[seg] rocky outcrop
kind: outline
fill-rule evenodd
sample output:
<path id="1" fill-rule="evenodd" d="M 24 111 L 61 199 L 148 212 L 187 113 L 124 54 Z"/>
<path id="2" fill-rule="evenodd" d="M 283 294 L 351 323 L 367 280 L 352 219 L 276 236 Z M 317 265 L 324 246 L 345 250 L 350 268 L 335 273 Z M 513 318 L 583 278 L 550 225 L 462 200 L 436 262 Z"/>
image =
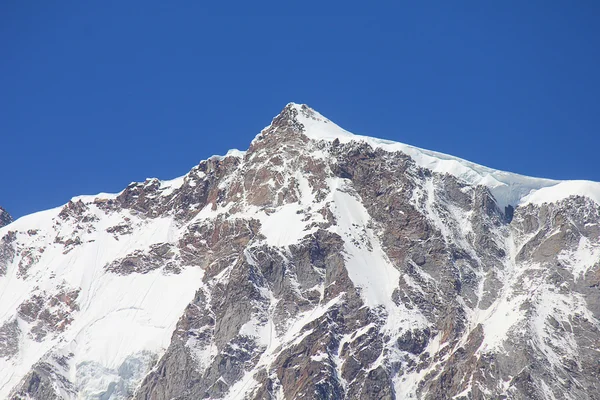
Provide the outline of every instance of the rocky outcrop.
<path id="1" fill-rule="evenodd" d="M 40 342 L 49 334 L 57 334 L 63 332 L 74 319 L 74 312 L 78 311 L 78 306 L 76 300 L 80 290 L 69 290 L 65 288 L 61 288 L 56 294 L 50 295 L 44 292 L 34 294 L 28 299 L 17 307 L 19 319 L 32 325 L 29 334 L 36 342 Z"/>
<path id="2" fill-rule="evenodd" d="M 5 322 L 0 328 L 0 357 L 4 357 L 8 358 L 12 357 L 18 353 L 19 349 L 19 341 L 21 332 L 17 321 L 16 319 L 9 322 Z"/>
<path id="3" fill-rule="evenodd" d="M 13 219 L 12 217 L 4 208 L 0 207 L 0 227 L 7 225 L 13 221 Z"/>
<path id="4" fill-rule="evenodd" d="M 11 393 L 10 398 L 15 400 L 28 399 L 37 399 L 60 400 L 66 397 L 74 397 L 77 393 L 70 382 L 63 376 L 66 371 L 62 370 L 61 366 L 54 363 L 40 362 L 35 365 L 32 369 L 22 380 L 18 388 Z"/>
<path id="5" fill-rule="evenodd" d="M 0 276 L 5 275 L 7 270 L 8 265 L 12 263 L 14 259 L 16 251 L 16 247 L 15 243 L 16 239 L 16 232 L 12 231 L 9 231 L 0 238 Z"/>

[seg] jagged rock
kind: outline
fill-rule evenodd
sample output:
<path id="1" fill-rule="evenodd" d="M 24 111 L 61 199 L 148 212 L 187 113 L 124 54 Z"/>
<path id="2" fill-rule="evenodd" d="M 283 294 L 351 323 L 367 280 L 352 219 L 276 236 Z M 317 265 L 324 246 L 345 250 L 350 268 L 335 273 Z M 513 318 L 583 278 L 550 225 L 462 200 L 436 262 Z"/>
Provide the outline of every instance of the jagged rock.
<path id="1" fill-rule="evenodd" d="M 117 274 L 124 275 L 135 273 L 140 273 L 144 274 L 159 268 L 163 268 L 164 270 L 177 273 L 181 270 L 177 265 L 175 254 L 172 250 L 174 246 L 167 243 L 161 243 L 150 246 L 147 251 L 137 250 L 122 259 L 117 259 L 105 267 L 106 270 Z"/>
<path id="2" fill-rule="evenodd" d="M 61 400 L 65 398 L 65 395 L 75 396 L 76 392 L 70 383 L 56 367 L 49 363 L 41 362 L 35 365 L 32 369 L 22 380 L 18 389 L 13 391 L 10 396 L 11 400 L 39 399 L 56 400 Z"/>
<path id="3" fill-rule="evenodd" d="M 6 225 L 7 225 L 13 221 L 13 219 L 12 217 L 4 208 L 0 207 L 0 228 Z"/>
<path id="4" fill-rule="evenodd" d="M 37 342 L 41 342 L 49 333 L 56 334 L 64 331 L 74 318 L 73 313 L 79 310 L 76 300 L 80 290 L 68 290 L 63 288 L 53 295 L 50 295 L 44 292 L 32 295 L 31 297 L 19 305 L 17 309 L 19 318 L 31 324 L 30 337 Z"/>
<path id="5" fill-rule="evenodd" d="M 0 357 L 4 357 L 9 358 L 17 354 L 19 350 L 19 342 L 21 331 L 18 324 L 18 322 L 16 319 L 10 322 L 5 322 L 0 328 Z"/>
<path id="6" fill-rule="evenodd" d="M 10 231 L 4 235 L 0 239 L 0 276 L 5 275 L 7 271 L 8 266 L 12 263 L 15 257 L 16 250 L 15 246 L 16 236 L 16 231 Z"/>

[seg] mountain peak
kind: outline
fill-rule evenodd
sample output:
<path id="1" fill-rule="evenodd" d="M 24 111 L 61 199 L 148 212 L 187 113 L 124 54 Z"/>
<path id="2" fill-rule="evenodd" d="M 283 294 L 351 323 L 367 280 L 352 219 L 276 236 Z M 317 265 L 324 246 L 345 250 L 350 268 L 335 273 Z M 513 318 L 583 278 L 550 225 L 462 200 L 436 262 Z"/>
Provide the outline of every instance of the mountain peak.
<path id="1" fill-rule="evenodd" d="M 311 110 L 305 105 L 301 105 L 294 103 L 288 103 L 284 108 L 272 121 L 270 127 L 277 129 L 290 129 L 296 133 L 300 133 L 304 131 L 304 127 L 299 120 L 299 116 L 302 110 Z"/>
<path id="2" fill-rule="evenodd" d="M 556 185 L 560 181 L 525 176 L 497 170 L 480 165 L 449 155 L 416 147 L 398 142 L 354 134 L 342 128 L 306 104 L 299 104 L 291 102 L 274 118 L 271 124 L 256 137 L 258 138 L 271 132 L 281 132 L 287 134 L 301 134 L 313 140 L 338 141 L 342 143 L 348 143 L 353 141 L 366 143 L 374 148 L 379 148 L 389 152 L 401 152 L 410 156 L 421 167 L 440 173 L 448 173 L 469 184 L 480 184 L 489 188 L 501 209 L 509 205 L 515 206 L 519 204 L 522 198 L 532 192 L 545 187 Z"/>
<path id="3" fill-rule="evenodd" d="M 312 139 L 319 140 L 332 140 L 345 138 L 346 141 L 354 139 L 359 140 L 357 136 L 343 129 L 306 104 L 301 104 L 290 102 L 284 108 L 273 120 L 271 124 L 267 129 L 276 130 L 287 130 L 296 133 L 301 133 Z"/>

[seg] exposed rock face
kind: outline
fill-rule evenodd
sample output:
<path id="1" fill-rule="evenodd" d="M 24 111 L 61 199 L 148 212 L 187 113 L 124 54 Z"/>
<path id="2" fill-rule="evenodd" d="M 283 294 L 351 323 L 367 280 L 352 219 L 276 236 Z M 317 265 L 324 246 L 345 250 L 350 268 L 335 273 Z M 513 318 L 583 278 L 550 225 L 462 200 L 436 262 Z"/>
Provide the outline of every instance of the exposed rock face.
<path id="1" fill-rule="evenodd" d="M 4 208 L 0 207 L 0 227 L 7 225 L 13 221 L 12 217 Z"/>
<path id="2" fill-rule="evenodd" d="M 4 357 L 9 358 L 17 354 L 19 350 L 19 345 L 20 329 L 16 319 L 10 322 L 5 322 L 0 328 L 0 357 Z"/>
<path id="3" fill-rule="evenodd" d="M 29 336 L 36 341 L 40 342 L 50 333 L 59 333 L 64 331 L 73 320 L 73 313 L 79 310 L 76 301 L 80 290 L 69 290 L 62 288 L 54 295 L 50 296 L 44 292 L 35 294 L 18 306 L 18 315 L 20 319 L 32 325 Z"/>
<path id="4" fill-rule="evenodd" d="M 167 183 L 154 179 L 131 184 L 120 195 L 74 199 L 40 226 L 11 225 L 0 232 L 0 280 L 22 288 L 14 307 L 1 299 L 7 319 L 0 321 L 0 372 L 14 366 L 18 376 L 0 376 L 0 393 L 12 398 L 169 399 L 417 399 L 600 399 L 600 207 L 595 198 L 573 195 L 542 204 L 524 201 L 509 205 L 499 202 L 554 183 L 506 174 L 488 175 L 509 179 L 512 186 L 483 185 L 473 177 L 485 169 L 459 161 L 440 172 L 429 154 L 352 136 L 309 108 L 291 104 L 252 143 L 248 151 L 204 160 L 184 177 Z M 44 346 L 44 354 L 32 356 L 32 346 Z"/>
<path id="5" fill-rule="evenodd" d="M 13 231 L 9 231 L 3 235 L 0 239 L 0 276 L 5 275 L 8 266 L 13 262 L 15 254 L 15 247 L 16 233 Z"/>

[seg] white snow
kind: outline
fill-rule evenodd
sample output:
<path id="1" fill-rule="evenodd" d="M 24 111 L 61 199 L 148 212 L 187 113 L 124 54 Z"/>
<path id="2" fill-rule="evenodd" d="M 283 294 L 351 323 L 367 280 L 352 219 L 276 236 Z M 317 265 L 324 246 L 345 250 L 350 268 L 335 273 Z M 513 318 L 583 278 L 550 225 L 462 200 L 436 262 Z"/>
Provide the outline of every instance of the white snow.
<path id="1" fill-rule="evenodd" d="M 564 250 L 558 255 L 558 259 L 566 266 L 570 267 L 576 279 L 580 278 L 591 268 L 600 262 L 600 246 L 593 244 L 586 236 L 581 236 L 577 247 L 574 251 Z"/>
<path id="2" fill-rule="evenodd" d="M 44 248 L 37 263 L 31 266 L 26 280 L 16 274 L 20 255 L 9 265 L 6 276 L 0 277 L 0 325 L 15 318 L 17 307 L 33 294 L 55 295 L 64 287 L 66 291 L 80 289 L 76 302 L 79 308 L 73 312 L 73 322 L 60 334 L 51 333 L 38 343 L 27 335 L 32 326 L 19 319 L 22 332 L 18 357 L 0 360 L 0 398 L 4 398 L 29 369 L 48 352 L 73 354 L 69 361 L 70 371 L 67 377 L 77 386 L 81 386 L 81 379 L 85 379 L 85 393 L 100 393 L 106 390 L 109 383 L 118 378 L 118 368 L 128 359 L 145 357 L 149 354 L 160 355 L 169 344 L 176 322 L 200 285 L 203 271 L 196 268 L 183 268 L 180 274 L 165 274 L 160 269 L 143 274 L 118 275 L 105 271 L 104 267 L 110 262 L 127 254 L 136 249 L 145 250 L 151 245 L 171 241 L 177 229 L 170 218 L 163 218 L 143 220 L 126 212 L 105 214 L 93 204 L 93 198 L 80 197 L 90 208 L 90 213 L 97 217 L 92 230 L 78 229 L 76 221 L 58 219 L 59 208 L 22 217 L 9 226 L 0 229 L 0 238 L 9 230 L 17 232 L 19 247 Z M 105 229 L 125 222 L 124 218 L 128 218 L 133 230 L 133 234 L 121 236 L 118 241 Z M 53 242 L 56 236 L 72 237 L 75 233 L 83 242 L 65 254 L 63 244 Z M 95 365 L 93 380 L 88 374 L 90 365 Z M 28 235 L 27 230 L 38 229 L 36 235 Z"/>
<path id="3" fill-rule="evenodd" d="M 170 195 L 171 194 L 176 190 L 178 189 L 184 184 L 186 176 L 184 175 L 185 176 L 178 177 L 171 180 L 160 181 L 160 185 L 161 195 L 166 196 Z"/>
<path id="4" fill-rule="evenodd" d="M 187 267 L 179 275 L 166 275 L 157 270 L 144 274 L 133 274 L 126 276 L 107 274 L 100 279 L 94 290 L 93 301 L 81 305 L 83 315 L 79 315 L 69 330 L 69 334 L 64 336 L 66 341 L 74 341 L 75 364 L 86 361 L 95 361 L 107 368 L 114 369 L 118 368 L 128 355 L 147 350 L 158 350 L 167 348 L 176 323 L 201 281 L 202 270 Z"/>
<path id="5" fill-rule="evenodd" d="M 222 155 L 214 155 L 208 158 L 209 160 L 212 159 L 218 160 L 220 161 L 228 157 L 244 158 L 246 152 L 245 151 L 241 151 L 237 149 L 231 149 L 227 151 L 227 152 L 224 156 Z"/>
<path id="6" fill-rule="evenodd" d="M 275 212 L 268 214 L 264 212 L 259 212 L 255 215 L 261 222 L 261 233 L 266 237 L 266 241 L 269 245 L 276 246 L 285 246 L 297 243 L 302 238 L 316 230 L 316 228 L 307 228 L 310 222 L 305 220 L 302 207 L 297 203 L 290 203 L 278 208 Z"/>
<path id="7" fill-rule="evenodd" d="M 524 197 L 521 202 L 522 206 L 529 204 L 541 205 L 545 203 L 553 203 L 558 202 L 571 196 L 579 196 L 588 197 L 600 205 L 600 183 L 596 182 L 580 180 L 574 180 L 572 181 L 564 181 L 548 187 L 542 188 Z"/>

